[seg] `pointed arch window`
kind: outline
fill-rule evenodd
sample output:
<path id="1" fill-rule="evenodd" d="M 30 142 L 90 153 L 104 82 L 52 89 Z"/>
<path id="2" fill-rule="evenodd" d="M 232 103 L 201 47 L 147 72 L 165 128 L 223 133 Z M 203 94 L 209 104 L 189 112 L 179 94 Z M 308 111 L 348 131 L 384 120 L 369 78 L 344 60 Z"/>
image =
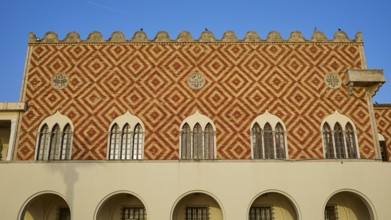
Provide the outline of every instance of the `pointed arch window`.
<path id="1" fill-rule="evenodd" d="M 202 152 L 203 151 L 202 146 L 202 131 L 201 127 L 199 123 L 198 123 L 194 126 L 193 133 L 193 158 L 196 159 L 203 159 Z"/>
<path id="2" fill-rule="evenodd" d="M 143 125 L 140 119 L 136 116 L 132 115 L 128 112 L 118 117 L 111 123 L 109 135 L 108 152 L 108 160 L 133 160 L 142 159 L 143 157 L 144 136 Z"/>
<path id="3" fill-rule="evenodd" d="M 346 146 L 349 159 L 350 158 L 357 158 L 356 143 L 354 130 L 352 125 L 350 124 L 352 123 L 347 123 L 345 131 L 346 131 Z"/>
<path id="4" fill-rule="evenodd" d="M 62 160 L 66 160 L 70 159 L 70 152 L 72 133 L 71 126 L 68 124 L 67 124 L 64 129 L 62 138 L 61 151 L 60 159 Z"/>
<path id="5" fill-rule="evenodd" d="M 214 151 L 214 134 L 212 125 L 209 123 L 208 123 L 205 129 L 204 137 L 205 155 L 205 159 L 213 159 Z"/>
<path id="6" fill-rule="evenodd" d="M 61 139 L 61 135 L 60 128 L 58 124 L 56 124 L 53 128 L 53 129 L 51 133 L 51 139 L 49 156 L 49 160 L 54 160 L 59 159 L 60 147 Z"/>
<path id="7" fill-rule="evenodd" d="M 191 133 L 190 126 L 186 123 L 185 123 L 182 129 L 181 136 L 181 158 L 183 159 L 187 158 L 190 159 L 191 157 Z"/>
<path id="8" fill-rule="evenodd" d="M 251 128 L 251 132 L 252 152 L 253 159 L 287 159 L 286 150 L 286 138 L 285 127 L 281 119 L 276 116 L 271 114 L 267 110 L 265 113 L 259 116 L 255 119 Z"/>
<path id="9" fill-rule="evenodd" d="M 275 135 L 276 151 L 276 158 L 285 158 L 285 134 L 283 126 L 282 127 L 281 123 L 277 123 L 275 131 Z"/>
<path id="10" fill-rule="evenodd" d="M 325 123 L 323 126 L 323 135 L 324 143 L 326 150 L 326 158 L 334 158 L 334 151 L 332 135 L 330 127 L 328 123 Z"/>
<path id="11" fill-rule="evenodd" d="M 180 159 L 215 159 L 215 148 L 216 144 L 215 139 L 215 132 L 214 125 L 210 119 L 204 115 L 200 114 L 197 110 L 197 112 L 191 116 L 187 117 L 184 121 L 181 126 L 180 137 Z"/>
<path id="12" fill-rule="evenodd" d="M 48 131 L 49 129 L 47 124 L 44 124 L 41 129 L 38 135 L 39 136 L 38 145 L 38 149 L 37 160 L 45 160 L 48 158 L 49 146 L 50 134 Z"/>
<path id="13" fill-rule="evenodd" d="M 335 113 L 326 117 L 322 123 L 322 134 L 324 153 L 325 158 L 330 159 L 351 159 L 358 158 L 358 150 L 356 133 L 355 131 L 353 122 L 347 117 L 341 114 L 336 111 Z M 333 128 L 333 130 L 330 129 Z"/>
<path id="14" fill-rule="evenodd" d="M 66 160 L 71 159 L 72 140 L 73 132 L 72 134 L 73 127 L 70 119 L 63 115 L 58 112 L 48 117 L 41 123 L 39 131 L 37 137 L 37 142 L 36 160 Z"/>
<path id="15" fill-rule="evenodd" d="M 121 159 L 124 160 L 131 159 L 132 151 L 131 152 L 133 142 L 132 137 L 132 132 L 129 124 L 127 123 L 126 123 L 123 129 L 122 134 L 122 140 L 121 155 Z"/>
<path id="16" fill-rule="evenodd" d="M 134 140 L 133 149 L 133 158 L 131 159 L 142 159 L 142 155 L 143 137 L 143 133 L 142 126 L 139 124 L 137 124 L 134 131 L 134 135 L 133 142 Z"/>

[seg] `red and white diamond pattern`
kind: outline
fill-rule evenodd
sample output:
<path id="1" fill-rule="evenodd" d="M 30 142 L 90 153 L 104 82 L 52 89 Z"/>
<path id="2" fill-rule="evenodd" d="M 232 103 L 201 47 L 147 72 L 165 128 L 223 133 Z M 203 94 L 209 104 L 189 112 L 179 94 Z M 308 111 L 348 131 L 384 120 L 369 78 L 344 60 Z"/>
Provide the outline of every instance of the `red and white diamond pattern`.
<path id="1" fill-rule="evenodd" d="M 221 159 L 251 159 L 250 132 L 250 125 L 253 119 L 267 110 L 283 119 L 287 129 L 288 149 L 290 159 L 314 159 L 323 157 L 320 128 L 323 118 L 337 110 L 351 118 L 357 127 L 361 158 L 374 158 L 368 111 L 363 90 L 355 89 L 350 97 L 345 86 L 335 90 L 329 89 L 324 83 L 324 76 L 331 71 L 339 73 L 343 81 L 345 70 L 353 68 L 360 68 L 361 64 L 358 45 L 354 43 L 339 44 L 335 43 L 300 43 L 296 44 L 282 43 L 194 43 L 185 44 L 175 43 L 161 44 L 153 43 L 137 44 L 133 43 L 121 44 L 54 44 L 30 45 L 32 53 L 27 74 L 27 85 L 23 101 L 28 102 L 29 106 L 22 119 L 17 156 L 21 160 L 33 159 L 37 132 L 39 125 L 44 118 L 58 111 L 70 118 L 74 124 L 73 159 L 79 160 L 98 159 L 105 159 L 107 154 L 108 128 L 112 120 L 127 111 L 139 117 L 145 125 L 145 159 L 178 159 L 179 133 L 181 121 L 197 110 L 212 119 L 216 125 L 217 157 Z M 50 81 L 52 76 L 58 72 L 64 72 L 70 75 L 70 84 L 64 89 L 60 90 L 52 89 Z M 188 76 L 196 71 L 202 73 L 206 79 L 206 85 L 200 90 L 192 90 L 186 83 Z"/>

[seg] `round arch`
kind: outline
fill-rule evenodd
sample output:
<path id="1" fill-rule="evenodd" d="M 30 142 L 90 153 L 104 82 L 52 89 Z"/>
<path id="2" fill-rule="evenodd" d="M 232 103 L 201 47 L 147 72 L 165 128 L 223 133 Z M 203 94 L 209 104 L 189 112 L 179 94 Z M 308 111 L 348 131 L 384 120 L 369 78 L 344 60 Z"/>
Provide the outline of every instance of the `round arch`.
<path id="1" fill-rule="evenodd" d="M 44 220 L 55 219 L 59 215 L 66 217 L 71 217 L 71 213 L 68 200 L 61 194 L 57 192 L 53 191 L 42 191 L 32 195 L 23 203 L 18 215 L 18 220 Z"/>
<path id="2" fill-rule="evenodd" d="M 99 203 L 94 213 L 94 218 L 92 218 L 96 220 L 107 219 L 120 219 L 120 216 L 125 212 L 141 217 L 140 219 L 146 219 L 147 213 L 147 207 L 145 201 L 137 194 L 133 192 L 125 190 L 119 190 L 121 191 L 116 191 L 109 194 L 104 197 Z"/>
<path id="3" fill-rule="evenodd" d="M 323 206 L 323 212 L 322 216 L 325 216 L 327 207 L 330 207 L 330 210 L 334 209 L 339 218 L 348 220 L 352 219 L 357 220 L 355 219 L 362 220 L 377 220 L 377 215 L 374 207 L 372 203 L 369 198 L 362 193 L 358 191 L 351 189 L 342 189 L 336 191 L 329 196 L 326 200 Z M 349 217 L 354 216 L 356 217 Z"/>
<path id="4" fill-rule="evenodd" d="M 246 215 L 246 219 L 250 219 L 250 214 L 252 207 L 270 207 L 274 213 L 274 214 L 279 216 L 273 216 L 273 219 L 290 220 L 297 220 L 301 219 L 301 212 L 297 202 L 294 199 L 294 198 L 287 193 L 280 190 L 267 190 L 257 194 L 251 201 L 248 206 Z"/>
<path id="5" fill-rule="evenodd" d="M 224 220 L 225 212 L 221 203 L 217 197 L 213 194 L 209 192 L 202 190 L 192 190 L 181 195 L 174 203 L 171 210 L 170 215 L 171 220 L 180 220 L 184 219 L 183 213 L 185 213 L 187 208 L 203 209 L 207 208 L 210 215 L 210 220 Z M 178 212 L 183 209 L 182 215 Z"/>

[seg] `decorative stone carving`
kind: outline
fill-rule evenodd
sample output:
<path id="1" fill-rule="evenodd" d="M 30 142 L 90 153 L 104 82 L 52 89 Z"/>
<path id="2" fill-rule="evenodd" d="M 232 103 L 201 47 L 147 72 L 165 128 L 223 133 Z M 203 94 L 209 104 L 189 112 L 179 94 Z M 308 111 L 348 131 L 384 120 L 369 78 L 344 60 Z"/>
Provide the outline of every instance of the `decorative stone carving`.
<path id="1" fill-rule="evenodd" d="M 341 31 L 337 31 L 334 35 L 333 40 L 335 42 L 349 42 L 350 40 L 345 32 Z"/>
<path id="2" fill-rule="evenodd" d="M 80 36 L 79 33 L 75 32 L 69 32 L 66 36 L 64 40 L 64 42 L 69 43 L 76 43 L 81 42 Z"/>
<path id="3" fill-rule="evenodd" d="M 87 38 L 86 41 L 89 42 L 104 42 L 105 40 L 103 38 L 102 34 L 100 32 L 96 31 L 92 32 L 91 32 Z"/>
<path id="4" fill-rule="evenodd" d="M 197 90 L 202 88 L 205 84 L 206 79 L 205 78 L 201 73 L 197 72 L 195 72 L 190 75 L 187 80 L 187 84 L 188 84 L 190 88 Z"/>
<path id="5" fill-rule="evenodd" d="M 154 40 L 154 41 L 159 42 L 170 42 L 171 40 L 168 33 L 165 31 L 159 31 L 156 36 Z"/>
<path id="6" fill-rule="evenodd" d="M 186 31 L 181 31 L 183 32 L 180 32 L 176 40 L 178 42 L 193 42 L 194 40 L 190 32 Z"/>
<path id="7" fill-rule="evenodd" d="M 32 32 L 30 32 L 29 35 L 28 43 L 35 43 L 39 41 L 35 34 Z"/>
<path id="8" fill-rule="evenodd" d="M 267 36 L 266 41 L 271 42 L 278 42 L 283 41 L 283 39 L 280 34 L 280 33 L 276 31 L 272 31 L 270 32 L 269 32 Z"/>
<path id="9" fill-rule="evenodd" d="M 135 33 L 132 39 L 130 40 L 133 42 L 145 42 L 149 41 L 145 32 L 143 31 L 139 31 L 135 32 Z"/>
<path id="10" fill-rule="evenodd" d="M 113 32 L 111 36 L 108 41 L 111 42 L 126 42 L 126 39 L 123 33 L 119 31 L 115 31 L 117 32 Z"/>
<path id="11" fill-rule="evenodd" d="M 357 32 L 355 36 L 355 41 L 358 42 L 362 42 L 363 41 L 362 36 L 362 32 L 360 31 L 361 32 Z"/>
<path id="12" fill-rule="evenodd" d="M 288 39 L 288 41 L 293 42 L 304 42 L 305 40 L 305 39 L 300 31 L 292 31 Z"/>
<path id="13" fill-rule="evenodd" d="M 212 32 L 211 32 L 207 30 L 205 31 L 203 31 L 200 37 L 199 42 L 215 42 L 216 40 Z"/>
<path id="14" fill-rule="evenodd" d="M 315 30 L 310 40 L 310 41 L 319 42 L 328 41 L 328 40 L 324 33 L 320 31 L 316 30 Z"/>
<path id="15" fill-rule="evenodd" d="M 258 32 L 252 31 L 248 31 L 245 36 L 244 40 L 242 41 L 247 42 L 257 42 L 261 41 L 261 39 L 257 33 Z"/>
<path id="16" fill-rule="evenodd" d="M 325 79 L 324 77 L 325 83 L 329 88 L 334 89 L 340 88 L 341 84 L 341 80 L 339 75 L 338 74 L 334 72 L 329 72 L 331 73 L 326 74 Z"/>
<path id="17" fill-rule="evenodd" d="M 223 34 L 222 41 L 225 42 L 237 42 L 238 40 L 237 36 L 236 36 L 235 32 L 231 31 L 227 31 Z"/>
<path id="18" fill-rule="evenodd" d="M 44 37 L 42 41 L 44 43 L 57 43 L 59 42 L 58 35 L 54 32 L 47 32 Z"/>
<path id="19" fill-rule="evenodd" d="M 68 86 L 69 82 L 69 76 L 65 73 L 58 72 L 60 73 L 56 73 L 52 78 L 51 83 L 53 88 L 60 90 Z"/>

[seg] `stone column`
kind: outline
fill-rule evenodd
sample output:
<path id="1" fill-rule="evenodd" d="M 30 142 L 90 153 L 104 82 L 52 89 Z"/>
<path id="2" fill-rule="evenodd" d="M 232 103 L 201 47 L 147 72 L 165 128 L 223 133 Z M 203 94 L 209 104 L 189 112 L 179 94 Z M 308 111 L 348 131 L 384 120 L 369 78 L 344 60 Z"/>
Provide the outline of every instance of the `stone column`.
<path id="1" fill-rule="evenodd" d="M 6 160 L 8 161 L 12 160 L 13 145 L 14 145 L 15 132 L 17 121 L 16 119 L 11 119 L 11 124 L 10 135 L 8 147 L 7 152 Z"/>

